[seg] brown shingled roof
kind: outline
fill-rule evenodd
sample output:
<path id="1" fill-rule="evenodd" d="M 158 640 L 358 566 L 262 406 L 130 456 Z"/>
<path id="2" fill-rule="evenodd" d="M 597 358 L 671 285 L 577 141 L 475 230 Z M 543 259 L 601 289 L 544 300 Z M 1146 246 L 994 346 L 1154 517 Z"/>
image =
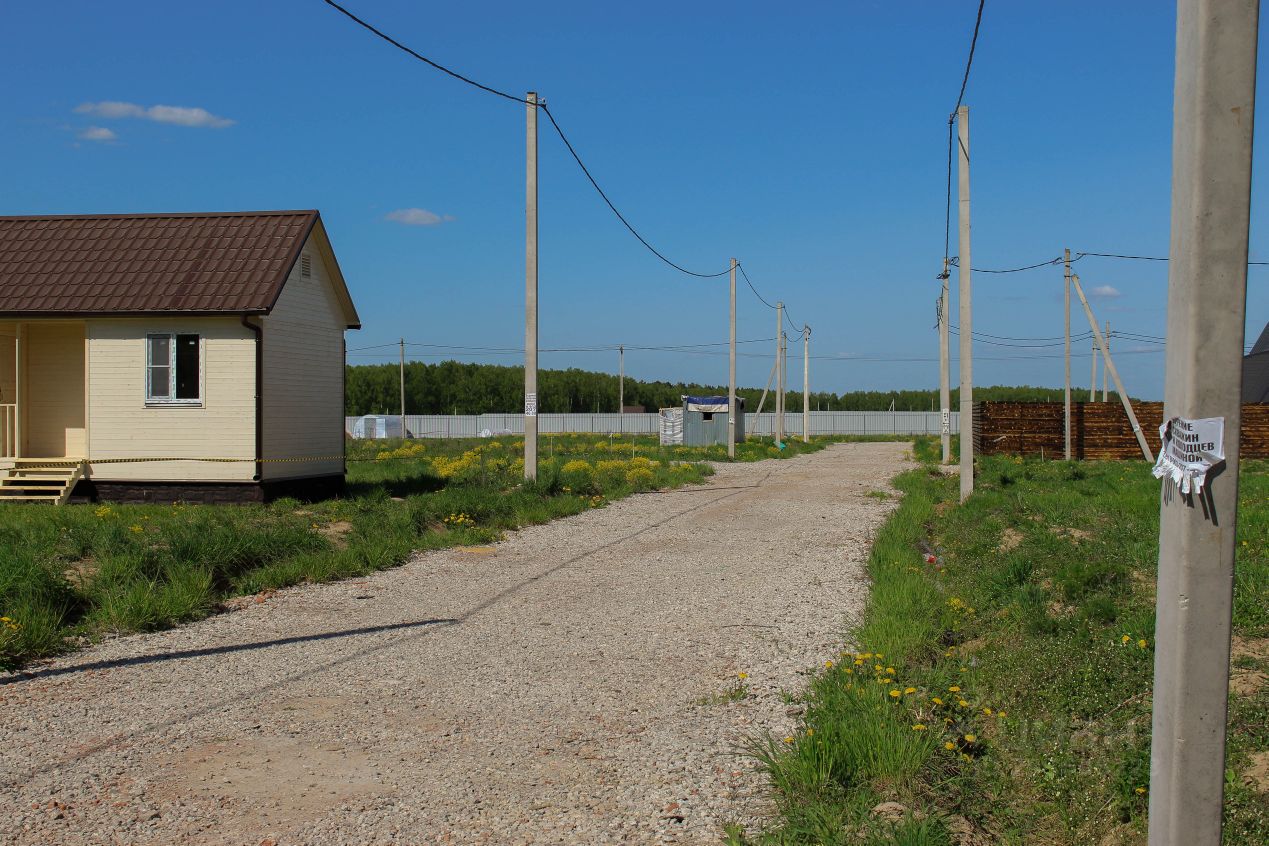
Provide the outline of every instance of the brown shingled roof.
<path id="1" fill-rule="evenodd" d="M 53 315 L 269 313 L 319 214 L 316 210 L 230 213 L 0 217 L 0 315 Z"/>

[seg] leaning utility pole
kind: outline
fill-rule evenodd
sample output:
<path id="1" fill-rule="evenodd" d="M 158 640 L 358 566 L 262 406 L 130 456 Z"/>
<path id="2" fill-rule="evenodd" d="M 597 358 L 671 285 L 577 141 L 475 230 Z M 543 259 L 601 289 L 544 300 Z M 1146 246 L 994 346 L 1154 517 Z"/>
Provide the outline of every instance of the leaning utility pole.
<path id="1" fill-rule="evenodd" d="M 945 256 L 941 281 L 941 297 L 938 310 L 939 324 L 940 395 L 942 464 L 946 465 L 951 463 L 950 408 L 950 330 L 948 317 L 949 301 L 949 262 Z"/>
<path id="2" fill-rule="evenodd" d="M 736 327 L 736 274 L 737 260 L 733 257 L 730 261 L 729 345 L 729 385 L 727 431 L 728 444 L 727 451 L 729 459 L 735 459 L 737 398 L 736 353 L 737 340 Z"/>
<path id="3" fill-rule="evenodd" d="M 1102 392 L 1102 402 L 1108 402 L 1108 386 L 1107 369 L 1103 367 Z M 1109 357 L 1109 352 L 1111 336 L 1110 325 L 1109 321 L 1106 321 L 1104 333 Z"/>
<path id="4" fill-rule="evenodd" d="M 1185 496 L 1166 480 L 1160 506 L 1160 548 L 1158 569 L 1148 841 L 1151 846 L 1204 846 L 1221 842 L 1237 502 L 1240 461 L 1241 393 L 1259 0 L 1189 0 L 1178 4 L 1173 143 L 1172 200 L 1164 419 L 1223 418 L 1224 465 L 1210 474 L 1202 492 Z"/>
<path id="5" fill-rule="evenodd" d="M 1114 383 L 1124 409 L 1136 438 L 1146 460 L 1153 461 L 1154 457 L 1142 430 L 1109 351 L 1106 340 L 1098 326 L 1077 275 L 1072 276 L 1073 285 L 1083 307 L 1103 359 L 1104 372 L 1108 372 Z M 1096 382 L 1094 381 L 1092 393 L 1096 393 Z"/>
<path id="6" fill-rule="evenodd" d="M 960 381 L 959 413 L 960 423 L 960 498 L 963 502 L 972 494 L 974 487 L 974 457 L 972 407 L 973 402 L 972 357 L 972 274 L 970 250 L 970 175 L 968 106 L 961 105 L 957 113 L 958 158 L 959 164 L 958 199 L 959 239 L 958 253 L 960 357 L 959 361 Z"/>
<path id="7" fill-rule="evenodd" d="M 537 388 L 538 366 L 538 200 L 537 173 L 537 115 L 540 102 L 535 92 L 528 92 L 526 99 L 527 132 L 526 139 L 526 286 L 524 378 L 525 382 L 524 415 L 525 440 L 524 451 L 524 478 L 532 480 L 537 478 L 538 442 L 538 403 Z"/>
<path id="8" fill-rule="evenodd" d="M 1065 371 L 1064 394 L 1064 456 L 1067 461 L 1072 460 L 1071 407 L 1071 305 L 1070 301 L 1071 293 L 1071 270 L 1070 251 L 1067 247 L 1064 251 L 1064 351 Z"/>
<path id="9" fill-rule="evenodd" d="M 400 403 L 401 425 L 402 437 L 406 437 L 406 433 L 405 417 L 406 411 L 405 388 L 405 343 L 403 337 L 400 340 Z"/>
<path id="10" fill-rule="evenodd" d="M 776 337 L 777 349 L 777 391 L 775 400 L 776 420 L 774 435 L 776 443 L 784 443 L 784 404 L 785 382 L 784 352 L 783 313 L 783 301 L 778 301 L 776 306 L 777 322 L 777 333 Z"/>
<path id="11" fill-rule="evenodd" d="M 804 324 L 803 333 L 803 423 L 802 439 L 804 443 L 809 443 L 809 425 L 810 421 L 809 398 L 809 345 L 810 327 Z"/>

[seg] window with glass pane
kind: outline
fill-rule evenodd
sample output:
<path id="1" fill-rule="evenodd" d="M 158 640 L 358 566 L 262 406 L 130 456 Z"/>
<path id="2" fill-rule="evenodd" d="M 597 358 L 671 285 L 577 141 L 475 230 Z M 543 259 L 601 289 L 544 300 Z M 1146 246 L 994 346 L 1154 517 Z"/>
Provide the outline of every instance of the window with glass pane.
<path id="1" fill-rule="evenodd" d="M 152 334 L 147 336 L 147 368 L 146 397 L 148 402 L 197 402 L 200 398 L 200 337 L 195 334 Z"/>

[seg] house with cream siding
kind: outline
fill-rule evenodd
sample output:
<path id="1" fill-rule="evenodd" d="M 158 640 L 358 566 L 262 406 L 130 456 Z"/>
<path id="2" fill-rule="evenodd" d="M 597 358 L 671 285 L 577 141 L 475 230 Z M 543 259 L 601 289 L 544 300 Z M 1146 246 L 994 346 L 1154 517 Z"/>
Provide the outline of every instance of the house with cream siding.
<path id="1" fill-rule="evenodd" d="M 318 211 L 269 211 L 230 213 L 0 217 L 0 499 L 33 499 L 64 502 L 72 497 L 119 501 L 260 501 L 279 495 L 321 496 L 342 490 L 345 471 L 343 411 L 344 333 L 361 325 Z"/>

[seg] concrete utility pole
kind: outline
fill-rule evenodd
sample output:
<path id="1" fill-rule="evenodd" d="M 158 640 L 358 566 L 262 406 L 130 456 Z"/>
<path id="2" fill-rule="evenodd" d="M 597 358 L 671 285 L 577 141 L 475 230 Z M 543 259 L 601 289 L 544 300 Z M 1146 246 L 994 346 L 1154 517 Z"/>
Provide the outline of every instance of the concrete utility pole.
<path id="1" fill-rule="evenodd" d="M 781 366 L 782 370 L 781 377 L 783 388 L 781 408 L 781 419 L 782 433 L 781 442 L 784 442 L 788 432 L 784 430 L 786 425 L 787 407 L 787 397 L 790 387 L 787 364 L 788 360 L 788 340 L 787 333 L 782 333 L 781 337 L 782 341 Z"/>
<path id="2" fill-rule="evenodd" d="M 1070 301 L 1071 291 L 1071 270 L 1070 251 L 1067 247 L 1064 251 L 1064 351 L 1065 372 L 1064 393 L 1064 456 L 1067 461 L 1072 460 L 1071 406 L 1071 305 Z"/>
<path id="3" fill-rule="evenodd" d="M 1149 461 L 1153 461 L 1154 457 L 1136 416 L 1109 351 L 1105 338 L 1098 326 L 1077 275 L 1073 275 L 1072 280 L 1074 288 L 1080 300 L 1094 335 L 1094 339 L 1101 351 L 1104 364 L 1104 370 L 1108 371 L 1114 382 L 1123 407 L 1145 458 Z M 1096 382 L 1094 381 L 1092 393 L 1096 393 Z"/>
<path id="4" fill-rule="evenodd" d="M 774 433 L 776 443 L 784 443 L 784 394 L 785 388 L 783 358 L 784 354 L 783 311 L 783 301 L 778 301 L 776 306 L 777 322 L 777 333 L 776 337 L 777 349 L 777 391 L 775 400 L 776 422 Z"/>
<path id="5" fill-rule="evenodd" d="M 942 463 L 946 465 L 951 463 L 950 406 L 950 346 L 949 307 L 949 278 L 950 274 L 948 258 L 945 258 L 941 280 L 941 297 L 938 310 L 939 322 L 940 393 Z"/>
<path id="6" fill-rule="evenodd" d="M 536 92 L 528 92 L 526 98 L 527 131 L 526 138 L 526 298 L 525 321 L 525 360 L 524 364 L 525 394 L 524 422 L 525 434 L 524 461 L 524 477 L 530 480 L 537 479 L 538 449 L 538 301 L 538 246 L 537 121 L 539 101 Z"/>
<path id="7" fill-rule="evenodd" d="M 972 494 L 974 487 L 974 457 L 972 412 L 973 396 L 972 363 L 972 276 L 970 246 L 970 178 L 968 107 L 963 105 L 957 111 L 959 175 L 958 188 L 959 252 L 958 277 L 959 281 L 960 381 L 959 413 L 960 423 L 960 498 L 963 502 Z"/>
<path id="8" fill-rule="evenodd" d="M 624 410 L 625 406 L 624 401 L 624 345 L 619 345 L 619 433 L 624 433 Z"/>
<path id="9" fill-rule="evenodd" d="M 736 274 L 737 260 L 733 257 L 730 261 L 730 269 L 729 342 L 729 385 L 728 408 L 728 446 L 727 450 L 729 459 L 735 458 L 737 400 L 736 395 L 737 385 L 736 366 L 737 352 L 736 315 Z"/>
<path id="10" fill-rule="evenodd" d="M 1212 472 L 1201 496 L 1185 497 L 1166 484 L 1161 498 L 1148 841 L 1151 846 L 1207 846 L 1221 841 L 1232 600 L 1240 455 L 1241 393 L 1259 0 L 1190 0 L 1178 4 L 1173 149 L 1173 179 L 1164 418 L 1224 418 L 1224 467 Z"/>
<path id="11" fill-rule="evenodd" d="M 402 433 L 402 437 L 405 437 L 405 415 L 406 411 L 405 388 L 405 343 L 403 337 L 400 340 L 400 366 L 399 370 L 400 376 L 400 409 Z"/>
<path id="12" fill-rule="evenodd" d="M 1102 391 L 1102 402 L 1108 402 L 1108 387 L 1107 368 L 1103 368 Z M 1108 352 L 1109 353 L 1111 334 L 1109 321 L 1106 321 L 1104 333 Z"/>
<path id="13" fill-rule="evenodd" d="M 803 443 L 809 443 L 809 426 L 810 422 L 809 413 L 809 347 L 810 327 L 804 324 L 803 333 L 803 407 Z"/>
<path id="14" fill-rule="evenodd" d="M 1093 338 L 1091 342 L 1092 357 L 1089 402 L 1094 402 L 1096 399 L 1098 352 L 1097 338 Z"/>

